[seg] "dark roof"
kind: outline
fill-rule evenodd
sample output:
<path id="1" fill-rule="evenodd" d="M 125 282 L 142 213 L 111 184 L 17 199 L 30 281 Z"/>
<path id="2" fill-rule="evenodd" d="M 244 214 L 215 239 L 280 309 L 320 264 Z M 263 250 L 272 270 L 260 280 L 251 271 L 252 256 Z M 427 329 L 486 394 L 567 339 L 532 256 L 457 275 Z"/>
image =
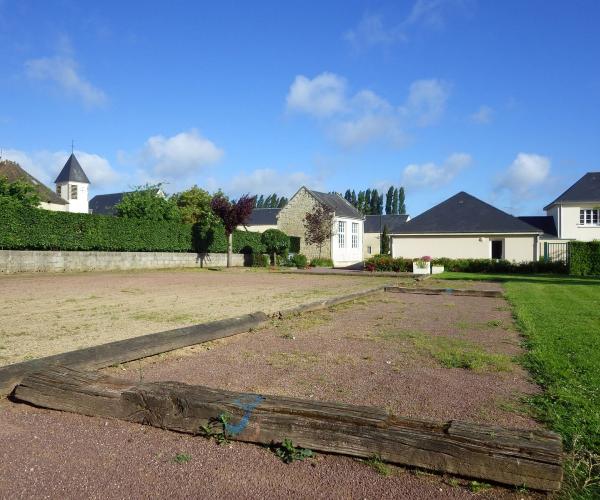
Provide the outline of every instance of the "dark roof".
<path id="1" fill-rule="evenodd" d="M 546 210 L 556 203 L 567 202 L 600 202 L 600 172 L 588 172 L 552 202 L 543 209 Z"/>
<path id="2" fill-rule="evenodd" d="M 314 198 L 334 211 L 336 216 L 360 219 L 364 218 L 362 214 L 351 204 L 337 193 L 333 194 L 307 190 Z"/>
<path id="3" fill-rule="evenodd" d="M 254 208 L 246 225 L 250 226 L 255 225 L 277 225 L 277 216 L 281 209 L 279 208 Z"/>
<path id="4" fill-rule="evenodd" d="M 126 191 L 121 193 L 117 193 L 98 195 L 94 196 L 89 202 L 89 209 L 92 214 L 109 215 L 116 215 L 116 211 L 115 206 L 122 201 L 124 195 L 128 194 Z"/>
<path id="5" fill-rule="evenodd" d="M 518 219 L 488 204 L 465 192 L 460 192 L 402 225 L 396 234 L 427 234 L 450 233 L 474 233 L 478 234 L 493 233 L 540 233 L 541 231 Z"/>
<path id="6" fill-rule="evenodd" d="M 70 181 L 75 182 L 90 183 L 90 182 L 78 161 L 73 153 L 72 153 L 65 164 L 55 181 L 55 183 L 67 182 Z"/>
<path id="7" fill-rule="evenodd" d="M 518 219 L 542 231 L 547 235 L 556 236 L 558 235 L 557 230 L 553 216 L 519 216 Z"/>
<path id="8" fill-rule="evenodd" d="M 406 223 L 409 216 L 406 214 L 399 214 L 397 215 L 388 214 L 384 215 L 365 215 L 364 232 L 367 233 L 381 233 L 385 225 L 387 227 L 388 233 L 392 234 L 398 231 L 400 227 Z"/>
<path id="9" fill-rule="evenodd" d="M 42 202 L 62 205 L 66 205 L 69 203 L 59 196 L 53 191 L 27 172 L 18 164 L 9 160 L 0 161 L 0 176 L 7 178 L 9 182 L 13 182 L 20 180 L 25 182 L 33 186 Z"/>

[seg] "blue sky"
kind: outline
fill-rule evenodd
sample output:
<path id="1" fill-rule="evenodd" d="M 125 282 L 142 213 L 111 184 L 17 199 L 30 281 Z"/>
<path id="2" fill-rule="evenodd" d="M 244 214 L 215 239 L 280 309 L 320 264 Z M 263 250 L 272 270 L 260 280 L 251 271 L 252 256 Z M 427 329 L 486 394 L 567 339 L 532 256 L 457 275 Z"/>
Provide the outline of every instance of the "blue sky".
<path id="1" fill-rule="evenodd" d="M 600 1 L 536 1 L 419 0 L 384 2 L 180 2 L 54 1 L 0 0 L 0 144 L 4 157 L 14 159 L 45 182 L 52 183 L 75 140 L 75 151 L 92 182 L 92 194 L 114 192 L 147 182 L 164 181 L 171 192 L 196 184 L 211 191 L 221 188 L 233 196 L 248 192 L 291 194 L 301 185 L 328 191 L 405 185 L 408 211 L 414 216 L 462 189 L 514 214 L 535 214 L 585 172 L 600 169 Z"/>

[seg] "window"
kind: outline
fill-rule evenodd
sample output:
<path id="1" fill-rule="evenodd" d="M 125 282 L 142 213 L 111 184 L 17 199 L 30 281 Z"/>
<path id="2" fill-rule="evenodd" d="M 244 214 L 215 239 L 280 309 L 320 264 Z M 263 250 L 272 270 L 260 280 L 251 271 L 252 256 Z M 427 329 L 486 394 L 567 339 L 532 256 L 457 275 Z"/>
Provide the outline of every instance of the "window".
<path id="1" fill-rule="evenodd" d="M 58 196 L 61 196 L 61 187 L 63 186 L 58 185 L 56 188 L 56 192 Z"/>
<path id="2" fill-rule="evenodd" d="M 372 252 L 372 247 L 370 246 L 367 247 L 368 254 L 371 254 Z"/>
<path id="3" fill-rule="evenodd" d="M 352 243 L 351 241 L 352 248 L 357 248 L 359 247 L 358 242 L 359 223 L 352 223 Z"/>
<path id="4" fill-rule="evenodd" d="M 77 191 L 77 185 L 71 185 L 70 192 L 70 199 L 76 200 L 78 192 Z"/>
<path id="5" fill-rule="evenodd" d="M 600 225 L 600 209 L 580 209 L 580 225 L 592 226 L 596 226 Z"/>
<path id="6" fill-rule="evenodd" d="M 492 240 L 491 243 L 491 257 L 492 259 L 496 259 L 498 260 L 503 258 L 503 240 Z"/>
<path id="7" fill-rule="evenodd" d="M 339 222 L 338 223 L 338 244 L 339 248 L 344 248 L 345 246 L 345 229 L 346 223 L 341 221 Z"/>

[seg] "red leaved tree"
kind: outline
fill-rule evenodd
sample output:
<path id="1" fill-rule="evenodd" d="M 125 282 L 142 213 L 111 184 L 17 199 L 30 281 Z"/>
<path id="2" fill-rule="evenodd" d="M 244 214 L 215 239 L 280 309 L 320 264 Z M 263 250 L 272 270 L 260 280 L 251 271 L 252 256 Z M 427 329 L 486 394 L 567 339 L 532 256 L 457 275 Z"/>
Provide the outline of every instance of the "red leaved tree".
<path id="1" fill-rule="evenodd" d="M 220 218 L 223 223 L 228 242 L 227 253 L 227 267 L 231 267 L 233 250 L 232 248 L 233 238 L 233 232 L 238 226 L 246 224 L 252 212 L 255 202 L 255 197 L 250 197 L 247 195 L 242 196 L 237 202 L 232 203 L 223 195 L 219 193 L 212 198 L 211 205 L 212 211 Z"/>
<path id="2" fill-rule="evenodd" d="M 313 244 L 317 245 L 319 249 L 319 258 L 321 258 L 321 252 L 323 244 L 331 238 L 333 227 L 332 228 L 334 212 L 329 207 L 319 203 L 317 203 L 311 212 L 306 213 L 304 222 L 305 230 L 305 240 L 308 245 Z"/>

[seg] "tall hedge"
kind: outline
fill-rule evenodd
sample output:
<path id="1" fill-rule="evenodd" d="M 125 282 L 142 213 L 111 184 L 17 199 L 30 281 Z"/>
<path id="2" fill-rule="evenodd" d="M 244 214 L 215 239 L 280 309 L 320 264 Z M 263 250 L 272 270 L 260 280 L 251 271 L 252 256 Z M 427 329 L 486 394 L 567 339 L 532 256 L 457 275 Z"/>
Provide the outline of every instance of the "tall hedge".
<path id="1" fill-rule="evenodd" d="M 207 233 L 202 233 L 197 226 L 171 221 L 158 221 L 87 214 L 56 212 L 26 207 L 8 198 L 0 197 L 0 249 L 38 250 L 95 251 L 153 251 L 176 252 L 206 252 L 223 253 L 227 251 L 227 243 L 223 227 L 219 226 Z M 243 231 L 235 231 L 233 239 L 234 253 L 262 253 L 264 250 L 260 240 L 260 234 Z"/>
<path id="2" fill-rule="evenodd" d="M 573 275 L 600 275 L 600 241 L 583 242 L 579 241 L 569 242 L 569 273 Z"/>

